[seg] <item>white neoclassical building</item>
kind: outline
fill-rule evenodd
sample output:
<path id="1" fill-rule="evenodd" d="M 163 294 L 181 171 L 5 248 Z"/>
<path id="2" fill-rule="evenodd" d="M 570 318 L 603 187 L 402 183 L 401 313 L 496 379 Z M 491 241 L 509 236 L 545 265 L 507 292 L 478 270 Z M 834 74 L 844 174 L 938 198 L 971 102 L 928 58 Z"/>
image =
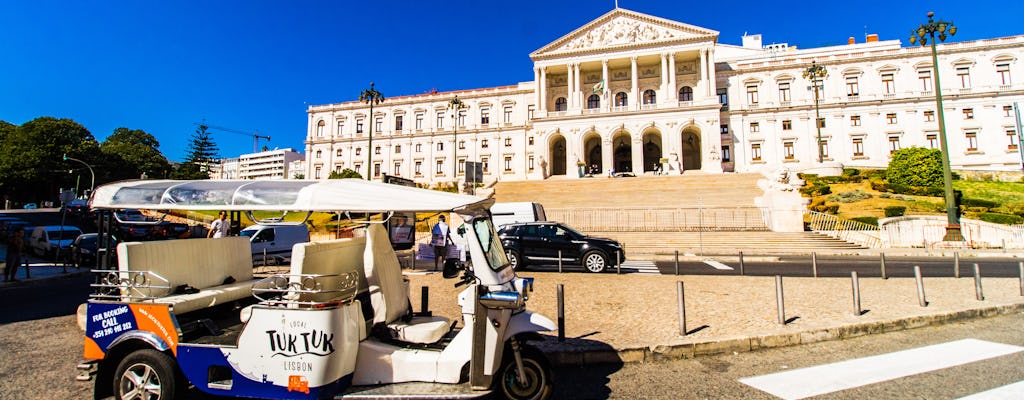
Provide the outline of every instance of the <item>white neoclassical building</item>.
<path id="1" fill-rule="evenodd" d="M 939 140 L 931 53 L 928 47 L 902 47 L 900 40 L 880 41 L 870 34 L 864 42 L 820 48 L 798 49 L 782 44 L 762 45 L 760 35 L 744 36 L 742 46 L 719 44 L 717 31 L 617 8 L 530 54 L 536 80 L 509 86 L 393 97 L 372 108 L 358 100 L 308 107 L 307 178 L 326 178 L 330 171 L 349 168 L 362 173 L 398 175 L 422 183 L 450 182 L 463 179 L 465 161 L 482 162 L 486 181 L 544 179 L 554 176 L 579 177 L 580 165 L 589 172 L 680 173 L 748 172 L 785 167 L 795 171 L 812 170 L 823 166 L 886 167 L 891 151 L 909 146 L 939 147 Z M 1022 160 L 1014 103 L 1024 101 L 1024 35 L 938 45 L 938 60 L 951 165 L 957 170 L 1020 172 Z M 813 63 L 825 67 L 828 76 L 818 81 L 817 110 L 812 82 L 803 74 Z M 448 105 L 456 95 L 466 106 L 457 112 Z M 370 123 L 373 127 L 372 149 L 369 142 Z"/>

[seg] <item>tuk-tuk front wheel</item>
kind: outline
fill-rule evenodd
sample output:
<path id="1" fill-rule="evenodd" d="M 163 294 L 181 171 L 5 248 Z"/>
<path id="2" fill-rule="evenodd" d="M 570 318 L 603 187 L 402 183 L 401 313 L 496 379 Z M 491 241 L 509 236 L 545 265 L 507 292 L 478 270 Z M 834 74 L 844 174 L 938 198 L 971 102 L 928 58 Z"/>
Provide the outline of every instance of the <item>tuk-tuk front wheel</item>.
<path id="1" fill-rule="evenodd" d="M 114 376 L 113 391 L 117 399 L 142 400 L 170 400 L 175 398 L 178 383 L 173 359 L 164 353 L 151 349 L 143 349 L 131 353 L 120 362 Z"/>
<path id="2" fill-rule="evenodd" d="M 540 400 L 549 398 L 553 389 L 552 372 L 550 364 L 540 351 L 530 346 L 522 345 L 520 350 L 526 380 L 521 382 L 518 375 L 516 363 L 513 355 L 510 351 L 503 356 L 503 362 L 495 381 L 497 392 L 502 398 L 520 400 Z"/>

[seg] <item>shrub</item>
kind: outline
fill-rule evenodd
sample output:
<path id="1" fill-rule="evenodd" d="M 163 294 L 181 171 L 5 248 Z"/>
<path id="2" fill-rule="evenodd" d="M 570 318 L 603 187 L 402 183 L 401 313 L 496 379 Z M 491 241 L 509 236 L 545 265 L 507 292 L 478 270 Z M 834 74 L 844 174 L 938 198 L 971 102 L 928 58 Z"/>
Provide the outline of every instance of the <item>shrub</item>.
<path id="1" fill-rule="evenodd" d="M 863 217 L 859 217 L 851 218 L 852 221 L 855 221 L 863 223 L 874 226 L 878 226 L 878 218 L 876 217 L 869 216 L 865 216 Z"/>
<path id="2" fill-rule="evenodd" d="M 923 187 L 931 187 L 942 186 L 943 180 L 942 174 L 941 151 L 937 149 L 929 149 L 917 147 L 911 147 L 898 150 L 892 153 L 891 160 L 885 174 L 886 180 L 892 185 L 897 185 Z"/>
<path id="3" fill-rule="evenodd" d="M 887 218 L 903 216 L 905 214 L 906 208 L 905 206 L 889 206 L 884 208 L 884 214 Z"/>
<path id="4" fill-rule="evenodd" d="M 1011 214 L 1020 216 L 1024 217 L 1024 204 L 1020 203 L 1008 203 L 1010 204 L 1005 204 L 992 210 L 992 211 L 1004 214 Z"/>
<path id="5" fill-rule="evenodd" d="M 843 175 L 849 177 L 855 176 L 859 176 L 860 174 L 860 170 L 853 168 L 845 168 L 843 171 Z"/>
<path id="6" fill-rule="evenodd" d="M 889 193 L 885 192 L 882 193 L 878 196 L 883 199 L 888 199 L 893 197 L 893 195 Z"/>
<path id="7" fill-rule="evenodd" d="M 851 203 L 860 201 L 872 198 L 872 195 L 860 189 L 852 191 L 844 192 L 832 195 L 828 198 L 830 202 L 831 201 L 842 203 Z"/>
<path id="8" fill-rule="evenodd" d="M 971 207 L 979 207 L 990 208 L 988 209 L 999 207 L 1000 203 L 994 201 L 982 199 L 974 198 L 962 198 L 960 205 Z"/>
<path id="9" fill-rule="evenodd" d="M 1024 217 L 1016 215 L 996 213 L 990 212 L 979 213 L 978 218 L 983 221 L 994 223 L 1010 225 L 1024 223 Z"/>
<path id="10" fill-rule="evenodd" d="M 827 206 L 824 212 L 835 215 L 836 214 L 837 214 L 839 209 L 839 205 L 831 205 Z"/>
<path id="11" fill-rule="evenodd" d="M 829 185 L 820 183 L 816 183 L 812 185 L 807 185 L 800 189 L 800 193 L 809 197 L 824 195 L 831 193 L 831 189 Z"/>

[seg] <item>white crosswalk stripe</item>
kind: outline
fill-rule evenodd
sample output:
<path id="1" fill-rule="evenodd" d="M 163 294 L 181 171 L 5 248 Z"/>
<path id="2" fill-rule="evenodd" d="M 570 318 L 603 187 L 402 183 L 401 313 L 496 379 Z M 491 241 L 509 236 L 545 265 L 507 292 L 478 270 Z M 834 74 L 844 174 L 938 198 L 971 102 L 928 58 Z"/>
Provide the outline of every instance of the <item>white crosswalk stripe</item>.
<path id="1" fill-rule="evenodd" d="M 704 260 L 704 263 L 716 269 L 721 270 L 733 270 L 733 268 L 723 263 L 714 260 L 708 259 L 709 260 Z"/>
<path id="2" fill-rule="evenodd" d="M 660 274 L 660 272 L 653 261 L 631 261 L 627 260 L 622 263 L 621 269 L 621 273 Z M 531 270 L 547 272 L 557 272 L 558 268 L 557 264 L 532 264 L 527 267 Z M 581 267 L 578 265 L 563 264 L 563 271 L 581 271 Z M 608 267 L 607 270 L 614 273 L 617 269 L 614 267 Z"/>
<path id="3" fill-rule="evenodd" d="M 800 399 L 820 395 L 956 366 L 1024 351 L 1024 347 L 996 343 L 973 339 L 966 339 L 934 345 L 794 370 L 740 379 L 740 382 L 784 399 Z M 1009 391 L 1020 390 L 1012 386 Z M 1001 397 L 980 397 L 984 399 Z"/>
<path id="4" fill-rule="evenodd" d="M 959 400 L 997 400 L 1024 399 L 1024 381 L 1014 383 L 965 397 L 960 398 Z"/>

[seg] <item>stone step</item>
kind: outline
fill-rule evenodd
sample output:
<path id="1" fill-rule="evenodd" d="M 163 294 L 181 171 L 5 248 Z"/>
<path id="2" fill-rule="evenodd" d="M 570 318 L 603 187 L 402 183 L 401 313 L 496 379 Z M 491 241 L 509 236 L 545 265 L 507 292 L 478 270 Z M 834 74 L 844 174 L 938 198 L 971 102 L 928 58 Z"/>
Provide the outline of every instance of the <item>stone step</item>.
<path id="1" fill-rule="evenodd" d="M 593 236 L 611 238 L 622 242 L 629 254 L 671 253 L 677 250 L 685 253 L 702 247 L 705 252 L 710 251 L 722 253 L 731 253 L 741 251 L 747 251 L 751 254 L 758 252 L 775 253 L 798 251 L 812 251 L 816 249 L 860 249 L 864 247 L 847 242 L 811 232 L 780 233 L 776 232 L 700 232 L 620 232 L 587 232 Z"/>

